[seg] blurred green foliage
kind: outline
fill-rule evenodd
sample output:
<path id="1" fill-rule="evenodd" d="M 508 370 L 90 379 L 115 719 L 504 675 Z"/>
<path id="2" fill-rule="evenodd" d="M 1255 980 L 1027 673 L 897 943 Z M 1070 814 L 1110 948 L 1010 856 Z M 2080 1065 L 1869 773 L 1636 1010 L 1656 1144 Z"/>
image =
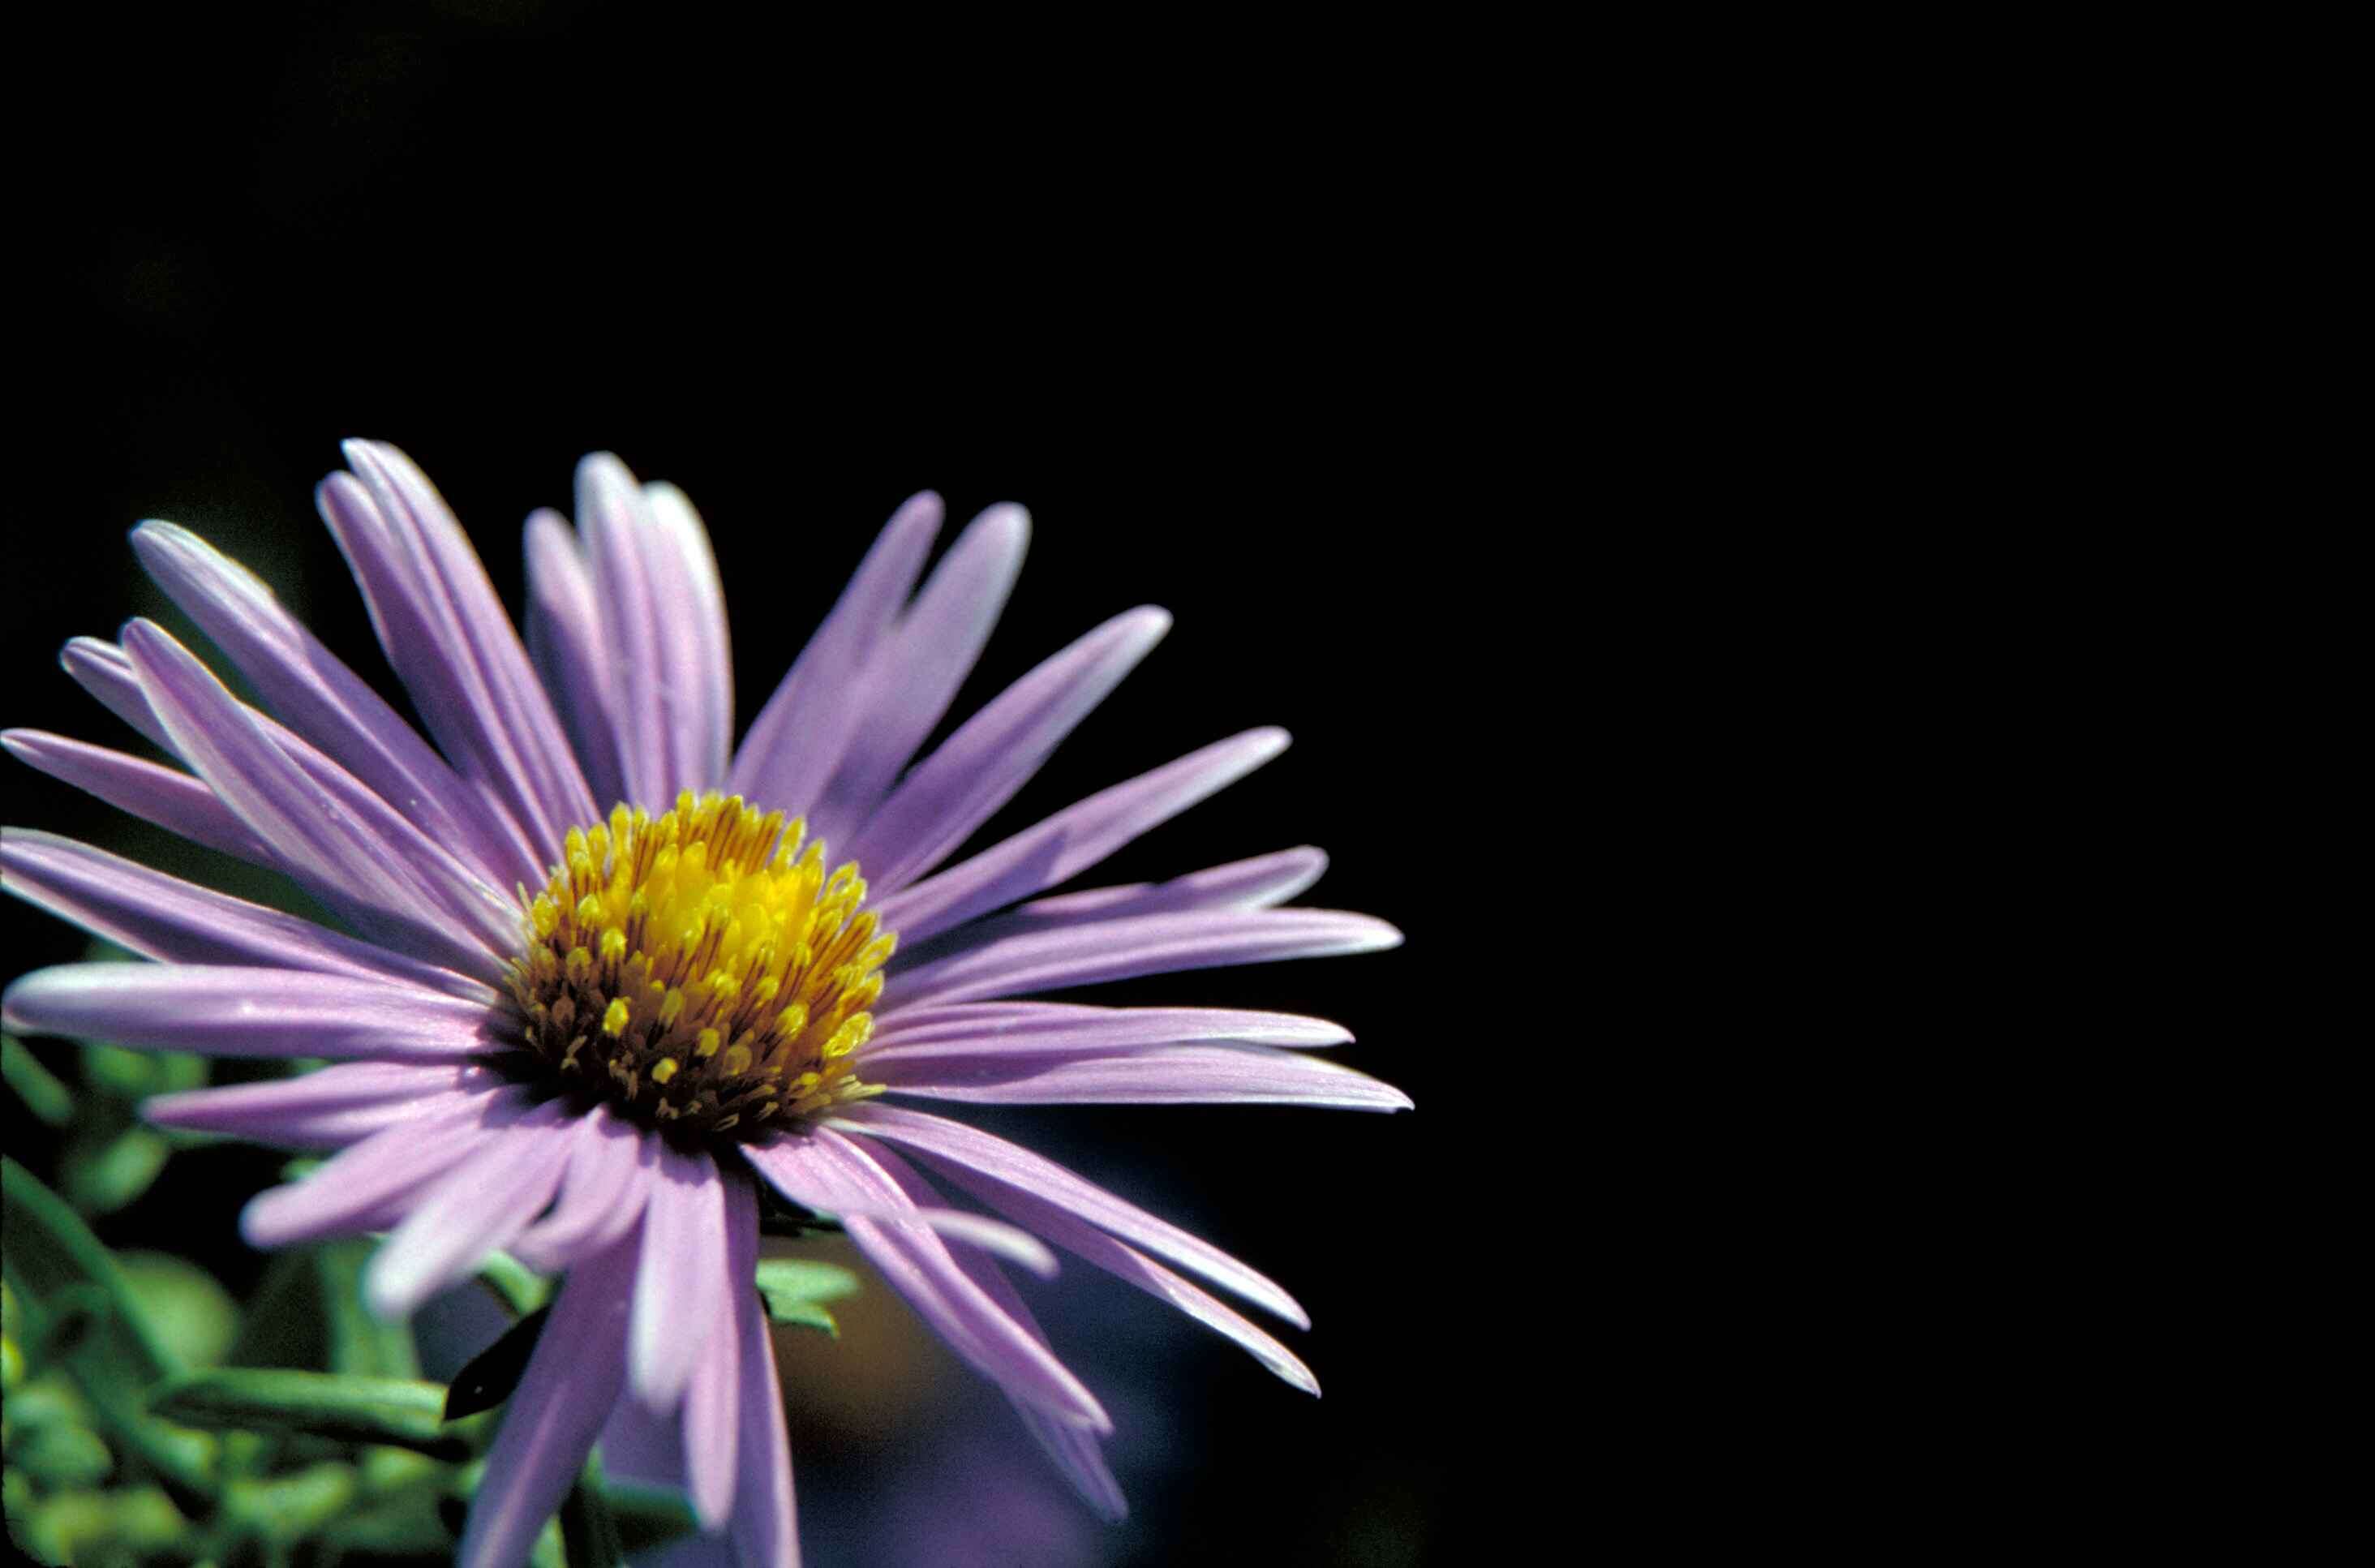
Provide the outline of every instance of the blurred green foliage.
<path id="1" fill-rule="evenodd" d="M 409 1327 L 377 1321 L 362 1306 L 360 1275 L 375 1243 L 364 1237 L 276 1254 L 240 1301 L 204 1266 L 170 1251 L 109 1245 L 101 1232 L 154 1191 L 177 1154 L 218 1140 L 149 1129 L 137 1117 L 142 1099 L 205 1085 L 204 1059 L 85 1043 L 46 1064 L 24 1042 L 0 1035 L 0 1079 L 23 1112 L 60 1135 L 47 1177 L 0 1156 L 6 1221 L 0 1254 L 0 1415 L 7 1528 L 13 1545 L 37 1562 L 112 1568 L 144 1563 L 306 1568 L 448 1561 L 507 1397 L 533 1345 L 551 1284 L 502 1254 L 483 1265 L 479 1282 L 514 1319 L 514 1328 L 455 1379 L 478 1379 L 476 1413 L 447 1420 L 447 1385 L 424 1380 Z M 695 1527 L 680 1495 L 605 1480 L 597 1455 L 540 1539 L 532 1561 L 547 1568 L 624 1562 Z M 857 1290 L 856 1276 L 830 1263 L 772 1259 L 753 1282 L 774 1320 L 834 1333 L 823 1303 Z M 170 1202 L 234 1212 L 248 1193 L 175 1191 Z M 293 1161 L 285 1176 L 301 1177 L 313 1162 Z"/>

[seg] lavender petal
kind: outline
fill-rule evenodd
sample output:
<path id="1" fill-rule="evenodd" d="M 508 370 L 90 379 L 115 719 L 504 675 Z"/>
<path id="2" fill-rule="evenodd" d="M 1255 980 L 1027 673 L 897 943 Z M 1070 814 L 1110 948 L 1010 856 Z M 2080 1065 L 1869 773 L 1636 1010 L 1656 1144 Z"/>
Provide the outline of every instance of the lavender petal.
<path id="1" fill-rule="evenodd" d="M 962 1168 L 1052 1203 L 1109 1232 L 1256 1303 L 1302 1327 L 1309 1327 L 1307 1314 L 1275 1282 L 1202 1240 L 1126 1202 L 1041 1155 L 958 1122 L 908 1109 L 874 1103 L 855 1106 L 832 1118 L 826 1126 L 897 1142 L 920 1153 L 938 1169 Z"/>
<path id="2" fill-rule="evenodd" d="M 772 1339 L 753 1290 L 738 1290 L 734 1295 L 735 1329 L 739 1338 L 743 1380 L 737 1447 L 737 1476 L 732 1533 L 738 1560 L 749 1568 L 799 1568 L 793 1477 Z"/>
<path id="3" fill-rule="evenodd" d="M 1010 1394 L 1009 1397 L 1028 1432 L 1092 1508 L 1110 1524 L 1127 1517 L 1128 1503 L 1104 1459 L 1097 1433 L 1058 1420 Z M 964 1273 L 998 1307 L 1052 1353 L 1046 1333 L 1000 1269 L 989 1259 L 956 1255 L 956 1261 Z M 920 1202 L 937 1200 L 928 1185 L 905 1162 L 881 1150 L 875 1159 L 910 1198 Z"/>
<path id="4" fill-rule="evenodd" d="M 929 1060 L 869 1057 L 865 1076 L 896 1092 L 962 1102 L 994 1103 L 1268 1103 L 1388 1112 L 1412 1108 L 1409 1096 L 1392 1086 L 1336 1063 L 1260 1046 L 1197 1043 L 1151 1049 L 999 1056 L 988 1051 L 969 1057 Z"/>
<path id="5" fill-rule="evenodd" d="M 725 1278 L 725 1181 L 707 1153 L 687 1154 L 662 1141 L 658 1150 L 658 1170 L 649 1186 L 637 1265 L 629 1346 L 630 1385 L 647 1409 L 656 1413 L 676 1410 L 688 1384 L 703 1326 L 714 1325 L 738 1286 Z"/>
<path id="6" fill-rule="evenodd" d="M 0 746 L 24 763 L 194 843 L 251 863 L 278 869 L 281 863 L 263 841 L 201 781 L 192 775 L 118 751 L 41 731 L 15 729 L 0 733 Z"/>
<path id="7" fill-rule="evenodd" d="M 940 498 L 925 491 L 907 501 L 887 524 L 827 617 L 801 652 L 742 740 L 728 774 L 730 791 L 792 816 L 809 811 L 828 782 L 863 713 L 861 676 L 904 604 L 942 518 Z"/>
<path id="8" fill-rule="evenodd" d="M 1235 1341 L 1282 1380 L 1315 1396 L 1320 1392 L 1317 1381 L 1304 1362 L 1276 1338 L 1203 1290 L 1053 1202 L 958 1165 L 939 1165 L 946 1178 L 965 1192 L 1093 1265 L 1168 1303 L 1195 1320 Z"/>
<path id="9" fill-rule="evenodd" d="M 840 1220 L 866 1218 L 890 1223 L 920 1225 L 944 1237 L 999 1256 L 1042 1277 L 1052 1277 L 1059 1265 L 1035 1235 L 996 1220 L 939 1205 L 918 1205 L 905 1201 L 870 1202 L 829 1173 L 820 1178 L 815 1161 L 825 1158 L 798 1138 L 742 1146 L 743 1157 L 774 1186 L 795 1201 Z"/>
<path id="10" fill-rule="evenodd" d="M 417 1200 L 492 1136 L 526 1114 L 533 1105 L 523 1091 L 508 1088 L 473 1094 L 449 1107 L 385 1128 L 342 1150 L 302 1181 L 266 1190 L 248 1202 L 242 1215 L 242 1232 L 250 1244 L 264 1249 L 387 1227 L 407 1214 Z"/>
<path id="11" fill-rule="evenodd" d="M 498 888 L 535 879 L 542 866 L 509 818 L 478 796 L 395 710 L 278 602 L 263 582 L 186 530 L 168 523 L 149 522 L 134 530 L 131 542 L 148 573 L 248 678 L 283 723 L 407 815 L 438 842 L 456 848 L 477 873 Z"/>
<path id="12" fill-rule="evenodd" d="M 785 1188 L 795 1200 L 842 1216 L 845 1231 L 888 1280 L 963 1360 L 1011 1394 L 1070 1422 L 1110 1432 L 1111 1422 L 1093 1395 L 1038 1341 L 996 1305 L 964 1272 L 940 1238 L 921 1222 L 861 1217 L 884 1212 L 923 1213 L 876 1157 L 821 1126 L 769 1147 L 774 1159 L 757 1168 L 780 1186 L 789 1173 L 798 1189 Z"/>
<path id="13" fill-rule="evenodd" d="M 550 510 L 539 510 L 528 518 L 525 534 L 527 598 L 526 619 L 526 647 L 572 740 L 595 800 L 619 802 L 627 796 L 619 761 L 618 711 L 603 621 L 589 567 L 566 520 Z"/>
<path id="14" fill-rule="evenodd" d="M 467 1276 L 490 1254 L 516 1237 L 549 1203 L 569 1153 L 574 1112 L 561 1101 L 550 1101 L 488 1136 L 477 1149 L 427 1191 L 373 1256 L 364 1274 L 364 1299 L 373 1313 L 388 1321 L 407 1317 L 431 1295 Z"/>
<path id="15" fill-rule="evenodd" d="M 1341 912 L 1298 908 L 1246 912 L 1218 911 L 1128 916 L 1000 937 L 928 960 L 892 976 L 899 1008 L 988 999 L 1178 971 L 1388 949 L 1401 943 L 1400 931 L 1375 917 Z"/>
<path id="16" fill-rule="evenodd" d="M 877 901 L 883 925 L 912 945 L 1079 874 L 1129 842 L 1281 754 L 1290 740 L 1283 729 L 1249 730 L 1093 796 L 959 864 Z"/>
<path id="17" fill-rule="evenodd" d="M 659 1138 L 616 1116 L 608 1105 L 597 1104 L 574 1128 L 569 1161 L 553 1209 L 508 1245 L 512 1254 L 529 1267 L 544 1273 L 559 1272 L 585 1256 L 605 1251 L 639 1222 L 659 1161 Z"/>
<path id="18" fill-rule="evenodd" d="M 1139 1049 L 1188 1043 L 1231 1042 L 1298 1049 L 1322 1048 L 1348 1042 L 1353 1037 L 1341 1026 L 1324 1020 L 1258 1010 L 1176 1008 L 1119 1008 L 1049 1002 L 990 1002 L 916 1006 L 885 1017 L 859 1057 L 872 1063 L 882 1052 L 894 1051 L 916 1059 L 930 1059 L 941 1052 L 1067 1053 L 1085 1048 Z"/>
<path id="19" fill-rule="evenodd" d="M 120 647 L 100 639 L 87 636 L 71 639 L 60 654 L 60 665 L 81 686 L 111 712 L 163 750 L 173 751 L 172 741 L 148 705 L 130 662 Z"/>
<path id="20" fill-rule="evenodd" d="M 312 892 L 372 937 L 390 946 L 471 973 L 497 972 L 518 940 L 520 912 L 336 764 L 283 730 L 278 737 L 185 650 L 152 623 L 135 621 L 124 630 L 124 644 L 150 705 L 195 771 L 273 851 L 282 866 Z"/>
<path id="21" fill-rule="evenodd" d="M 511 1396 L 455 1559 L 465 1568 L 511 1568 L 525 1561 L 538 1536 L 577 1476 L 620 1391 L 625 1357 L 623 1348 L 636 1253 L 630 1241 L 570 1270 L 519 1385 Z"/>
<path id="22" fill-rule="evenodd" d="M 372 1061 L 337 1064 L 293 1078 L 151 1096 L 139 1106 L 143 1119 L 158 1126 L 223 1134 L 285 1148 L 343 1149 L 395 1124 L 462 1112 L 470 1101 L 507 1086 L 504 1079 L 477 1063 L 426 1065 Z"/>
<path id="23" fill-rule="evenodd" d="M 495 1015 L 481 1004 L 414 986 L 280 968 L 227 965 L 187 966 L 109 962 L 60 965 L 31 972 L 8 985 L 0 1006 L 9 1027 L 23 1032 L 97 1038 L 136 1049 L 190 1050 L 212 1055 L 372 1057 L 433 1061 L 482 1053 L 502 1044 Z"/>
<path id="24" fill-rule="evenodd" d="M 383 648 L 443 751 L 472 783 L 503 803 L 533 843 L 558 845 L 568 827 L 592 820 L 596 810 L 562 731 L 474 553 L 443 501 L 400 453 L 378 443 L 349 442 L 343 449 L 358 473 L 331 475 L 316 491 L 318 504 L 361 588 Z"/>
<path id="25" fill-rule="evenodd" d="M 738 1476 L 736 1451 L 739 1437 L 741 1398 L 763 1395 L 772 1400 L 774 1389 L 746 1388 L 743 1379 L 742 1338 L 738 1322 L 731 1329 L 703 1331 L 685 1397 L 682 1426 L 687 1478 L 697 1515 L 705 1529 L 721 1529 L 728 1521 Z M 727 1312 L 738 1317 L 754 1293 L 750 1286 L 756 1264 L 758 1212 L 755 1192 L 748 1178 L 738 1173 L 722 1176 L 725 1202 L 723 1245 Z"/>
<path id="26" fill-rule="evenodd" d="M 1172 619 L 1162 609 L 1142 607 L 1117 616 L 1025 675 L 973 717 L 910 773 L 860 830 L 847 853 L 867 868 L 870 885 L 885 893 L 900 890 L 937 865 L 1030 779 L 1066 736 L 1125 678 L 1168 631 Z"/>
<path id="27" fill-rule="evenodd" d="M 867 720 L 853 736 L 833 780 L 809 816 L 809 831 L 831 843 L 844 841 L 879 806 L 899 772 L 944 714 L 984 647 L 1019 572 L 1030 533 L 1027 515 L 1020 507 L 992 506 L 975 518 L 953 544 L 868 670 Z"/>
<path id="28" fill-rule="evenodd" d="M 663 584 L 676 645 L 673 659 L 677 678 L 668 694 L 670 733 L 680 787 L 698 791 L 715 787 L 725 779 L 730 756 L 734 711 L 730 642 L 722 584 L 707 530 L 688 499 L 673 486 L 656 482 L 644 488 L 646 506 L 655 526 L 646 551 L 656 551 L 656 579 Z"/>
<path id="29" fill-rule="evenodd" d="M 497 993 L 480 981 L 336 933 L 311 922 L 196 886 L 90 846 L 38 831 L 9 829 L 0 835 L 0 886 L 18 897 L 147 958 L 183 964 L 281 965 L 368 980 L 420 985 L 490 1007 Z"/>

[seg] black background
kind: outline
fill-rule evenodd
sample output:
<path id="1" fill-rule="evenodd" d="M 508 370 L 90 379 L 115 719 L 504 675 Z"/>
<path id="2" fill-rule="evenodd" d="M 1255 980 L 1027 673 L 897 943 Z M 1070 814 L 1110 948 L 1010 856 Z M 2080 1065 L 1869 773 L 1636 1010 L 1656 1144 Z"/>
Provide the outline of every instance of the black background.
<path id="1" fill-rule="evenodd" d="M 451 501 L 515 609 L 521 520 L 537 505 L 571 510 L 571 465 L 596 447 L 686 489 L 710 525 L 724 575 L 745 724 L 900 500 L 937 488 L 955 526 L 994 500 L 1029 506 L 1036 532 L 1019 587 L 957 715 L 1107 615 L 1149 601 L 1176 614 L 1175 631 L 979 842 L 1222 736 L 1274 722 L 1297 736 L 1286 756 L 1090 873 L 1089 883 L 1155 878 L 1307 842 L 1334 857 L 1308 902 L 1379 914 L 1409 935 L 1392 954 L 1168 977 L 1101 990 L 1093 999 L 1277 1007 L 1341 1020 L 1359 1036 L 1341 1058 L 1405 1087 L 1420 1108 L 1401 1116 L 1226 1108 L 1048 1110 L 993 1120 L 1272 1272 L 1310 1308 L 1314 1332 L 1285 1331 L 1327 1390 L 1313 1402 L 1154 1303 L 1076 1266 L 1029 1299 L 1125 1428 L 1113 1451 L 1136 1515 L 1110 1531 L 1070 1503 L 1009 1419 L 939 1356 L 924 1403 L 868 1432 L 808 1419 L 789 1391 L 804 1538 L 819 1563 L 890 1562 L 928 1550 L 892 1527 L 933 1500 L 972 1508 L 953 1474 L 1003 1446 L 1067 1521 L 1047 1562 L 1395 1563 L 1468 1560 L 1505 1486 L 1511 1382 L 1538 1386 L 1545 1356 L 1507 1342 L 1506 1301 L 1551 1284 L 1493 1239 L 1566 1198 L 1508 1175 L 1510 1146 L 1550 1119 L 1562 1072 L 1513 1081 L 1507 1052 L 1568 1053 L 1573 1032 L 1512 1023 L 1510 869 L 1547 879 L 1572 851 L 1509 793 L 1561 753 L 1573 723 L 1565 675 L 1516 657 L 1523 603 L 1549 574 L 1547 499 L 1508 494 L 1509 378 L 1533 372 L 1498 288 L 1482 147 L 1351 50 L 1240 48 L 1235 69 L 1152 85 L 1152 43 L 1072 72 L 1051 52 L 1021 75 L 985 56 L 926 70 L 891 44 L 663 27 L 633 9 L 337 6 L 118 47 L 59 147 L 76 199 L 56 208 L 73 274 L 40 310 L 67 348 L 38 383 L 48 442 L 9 533 L 7 724 L 123 743 L 125 733 L 54 667 L 55 646 L 143 613 L 195 636 L 136 571 L 124 531 L 150 515 L 183 523 L 260 572 L 330 644 L 402 704 L 310 494 L 349 434 L 405 446 Z M 237 874 L 10 762 L 5 816 L 238 884 Z M 237 1192 L 203 1214 L 153 1193 L 110 1236 L 136 1245 L 195 1227 L 234 1283 L 252 1267 L 228 1228 Z M 11 970 L 80 957 L 79 936 L 9 904 Z M 272 1158 L 212 1151 L 184 1163 L 253 1191 Z M 862 1364 L 813 1372 L 864 1385 Z"/>

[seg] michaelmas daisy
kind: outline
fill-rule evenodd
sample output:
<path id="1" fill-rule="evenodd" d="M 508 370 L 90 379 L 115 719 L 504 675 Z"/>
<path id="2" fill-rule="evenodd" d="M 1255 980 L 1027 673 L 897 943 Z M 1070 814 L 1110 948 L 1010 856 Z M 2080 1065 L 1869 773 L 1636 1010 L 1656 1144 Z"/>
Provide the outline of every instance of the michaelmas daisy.
<path id="1" fill-rule="evenodd" d="M 597 1441 L 611 1465 L 677 1483 L 744 1562 L 797 1562 L 791 1469 L 756 1266 L 761 1184 L 842 1224 L 875 1267 L 966 1362 L 998 1384 L 1071 1482 L 1109 1516 L 1124 1505 L 1098 1449 L 1107 1413 L 1050 1349 L 1001 1265 L 1054 1272 L 1054 1245 L 1163 1298 L 1316 1393 L 1301 1361 L 1205 1284 L 1306 1326 L 1295 1301 L 1265 1276 L 1037 1154 L 952 1118 L 896 1102 L 1256 1102 L 1392 1110 L 1410 1102 L 1387 1085 L 1308 1053 L 1350 1038 L 1332 1023 L 1263 1011 L 1081 1006 L 1008 998 L 1160 972 L 1390 948 L 1400 936 L 1373 917 L 1284 906 L 1321 874 L 1317 850 L 1289 850 L 1157 882 L 1043 895 L 1280 752 L 1283 732 L 1250 730 L 1095 795 L 959 863 L 945 864 L 1165 633 L 1167 615 L 1140 607 L 1104 623 L 1013 684 L 911 767 L 988 638 L 1020 566 L 1028 523 L 1008 506 L 976 517 L 916 590 L 941 514 L 929 494 L 901 509 L 736 747 L 724 592 L 704 527 L 682 495 L 597 454 L 578 467 L 576 526 L 549 512 L 530 518 L 525 644 L 445 502 L 402 453 L 359 441 L 316 495 L 427 738 L 233 563 L 180 527 L 149 522 L 132 535 L 142 564 L 266 702 L 251 708 L 161 627 L 136 619 L 116 643 L 77 638 L 62 655 L 72 676 L 187 771 L 45 732 L 0 735 L 17 758 L 195 842 L 286 873 L 341 921 L 336 930 L 220 894 L 67 839 L 10 828 L 0 844 L 6 890 L 156 962 L 72 964 L 25 974 L 5 992 L 6 1027 L 225 1055 L 332 1059 L 303 1076 L 151 1099 L 150 1120 L 336 1153 L 304 1180 L 257 1196 L 242 1223 L 260 1247 L 385 1232 L 364 1283 L 376 1312 L 402 1316 L 501 1250 L 564 1281 L 490 1453 L 458 1555 L 474 1565 L 521 1562 Z"/>

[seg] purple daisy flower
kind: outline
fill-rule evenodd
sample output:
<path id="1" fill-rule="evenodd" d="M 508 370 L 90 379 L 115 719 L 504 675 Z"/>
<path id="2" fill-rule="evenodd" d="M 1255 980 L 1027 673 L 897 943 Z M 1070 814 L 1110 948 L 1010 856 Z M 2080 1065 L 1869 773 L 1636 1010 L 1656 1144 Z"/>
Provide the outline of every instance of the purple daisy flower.
<path id="1" fill-rule="evenodd" d="M 1054 1272 L 1050 1243 L 1165 1300 L 1315 1393 L 1300 1360 L 1189 1275 L 1305 1326 L 1295 1301 L 1258 1271 L 1021 1146 L 879 1094 L 982 1102 L 1281 1102 L 1390 1111 L 1411 1102 L 1393 1088 L 1307 1053 L 1350 1037 L 1324 1020 L 1261 1012 L 1012 1001 L 1016 996 L 1164 972 L 1391 947 L 1400 935 L 1364 915 L 1282 907 L 1321 874 L 1318 851 L 1294 849 L 1154 883 L 1040 896 L 1280 752 L 1285 734 L 1254 729 L 1101 792 L 951 867 L 944 863 L 1164 635 L 1170 618 L 1152 607 L 1118 615 L 1032 670 L 909 769 L 981 651 L 1018 571 L 1028 526 L 1018 508 L 983 513 L 914 591 L 941 517 L 929 494 L 901 508 L 737 748 L 722 586 L 704 527 L 681 494 L 598 454 L 579 466 L 577 530 L 548 511 L 526 524 L 530 595 L 525 646 L 443 499 L 397 450 L 360 442 L 316 494 L 428 740 L 237 566 L 178 526 L 150 522 L 132 536 L 143 564 L 270 706 L 248 707 L 162 628 L 134 620 L 118 644 L 78 638 L 63 654 L 67 671 L 188 772 L 43 732 L 0 735 L 18 759 L 194 841 L 286 873 L 350 927 L 345 933 L 242 902 L 54 835 L 10 830 L 0 851 L 8 890 L 157 962 L 66 965 L 24 975 L 5 993 L 9 1028 L 230 1055 L 333 1058 L 301 1077 L 152 1099 L 152 1121 L 337 1153 L 309 1177 L 254 1198 L 243 1227 L 258 1246 L 385 1231 L 364 1283 L 374 1310 L 400 1316 L 502 1250 L 564 1282 L 497 1435 L 461 1546 L 466 1563 L 519 1562 L 598 1440 L 611 1470 L 683 1486 L 700 1519 L 751 1563 L 796 1562 L 791 1471 L 765 1315 L 752 1283 L 762 1184 L 843 1225 L 877 1268 L 965 1362 L 997 1383 L 1081 1493 L 1112 1517 L 1125 1506 L 1099 1450 L 1106 1412 L 1052 1351 L 999 1264 Z M 951 1208 L 924 1170 L 989 1211 Z"/>

